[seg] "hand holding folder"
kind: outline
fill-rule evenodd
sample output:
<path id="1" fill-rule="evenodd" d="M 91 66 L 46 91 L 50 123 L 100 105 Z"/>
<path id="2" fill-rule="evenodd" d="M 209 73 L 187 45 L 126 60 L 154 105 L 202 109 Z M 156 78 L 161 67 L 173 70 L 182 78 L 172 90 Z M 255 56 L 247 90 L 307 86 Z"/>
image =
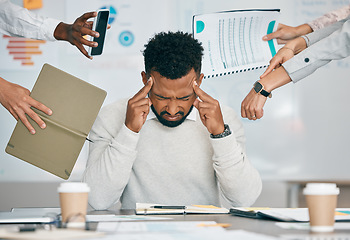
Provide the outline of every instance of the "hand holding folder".
<path id="1" fill-rule="evenodd" d="M 50 116 L 36 109 L 32 109 L 45 121 L 47 128 L 41 129 L 31 118 L 29 120 L 37 132 L 34 135 L 30 134 L 21 121 L 18 121 L 6 148 L 6 152 L 27 162 L 64 179 L 68 179 L 88 135 L 106 96 L 105 91 L 75 77 L 48 64 L 45 64 L 42 69 L 31 93 L 31 97 L 51 108 L 54 113 Z"/>

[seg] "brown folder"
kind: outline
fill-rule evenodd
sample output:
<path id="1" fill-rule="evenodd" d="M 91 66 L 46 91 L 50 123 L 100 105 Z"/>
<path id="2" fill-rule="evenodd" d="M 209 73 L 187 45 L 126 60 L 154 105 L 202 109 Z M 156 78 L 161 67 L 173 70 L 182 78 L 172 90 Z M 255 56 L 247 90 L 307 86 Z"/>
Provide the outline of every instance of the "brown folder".
<path id="1" fill-rule="evenodd" d="M 105 91 L 90 84 L 54 67 L 45 63 L 34 86 L 31 93 L 31 97 L 51 108 L 54 113 L 50 116 L 34 108 L 32 109 L 44 120 L 47 125 L 45 129 L 41 129 L 32 119 L 28 117 L 29 121 L 36 130 L 36 134 L 32 135 L 27 129 L 21 121 L 18 121 L 8 143 L 5 151 L 10 154 L 42 169 L 64 179 L 68 179 L 70 175 L 81 150 L 106 96 Z"/>

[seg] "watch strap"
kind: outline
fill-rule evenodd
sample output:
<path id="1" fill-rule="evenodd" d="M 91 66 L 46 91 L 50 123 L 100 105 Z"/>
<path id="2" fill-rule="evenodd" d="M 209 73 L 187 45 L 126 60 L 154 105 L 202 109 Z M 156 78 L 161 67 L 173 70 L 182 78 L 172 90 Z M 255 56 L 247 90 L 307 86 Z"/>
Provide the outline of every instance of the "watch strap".
<path id="1" fill-rule="evenodd" d="M 210 137 L 214 139 L 223 138 L 231 134 L 231 131 L 228 124 L 224 124 L 225 129 L 224 130 L 222 133 L 216 135 L 210 134 Z"/>
<path id="2" fill-rule="evenodd" d="M 267 90 L 261 89 L 260 94 L 266 97 L 269 97 L 271 93 L 266 91 Z"/>

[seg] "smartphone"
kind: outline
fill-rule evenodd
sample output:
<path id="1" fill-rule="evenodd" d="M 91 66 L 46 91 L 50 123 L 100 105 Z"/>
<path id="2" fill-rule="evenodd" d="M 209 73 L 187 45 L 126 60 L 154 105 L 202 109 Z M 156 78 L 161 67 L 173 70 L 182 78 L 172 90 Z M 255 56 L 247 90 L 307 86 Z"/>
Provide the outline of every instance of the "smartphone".
<path id="1" fill-rule="evenodd" d="M 98 43 L 98 47 L 89 47 L 89 54 L 90 56 L 97 55 L 101 55 L 103 51 L 104 42 L 108 23 L 109 15 L 109 10 L 107 9 L 103 9 L 98 11 L 97 15 L 94 20 L 92 30 L 93 30 L 99 33 L 99 37 L 98 38 L 94 37 L 91 37 L 91 41 L 97 42 Z"/>

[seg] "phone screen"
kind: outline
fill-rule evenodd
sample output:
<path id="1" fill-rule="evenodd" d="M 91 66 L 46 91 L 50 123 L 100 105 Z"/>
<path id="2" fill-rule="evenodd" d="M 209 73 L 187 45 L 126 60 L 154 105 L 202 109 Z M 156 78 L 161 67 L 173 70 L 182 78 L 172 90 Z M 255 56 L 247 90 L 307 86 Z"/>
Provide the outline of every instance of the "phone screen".
<path id="1" fill-rule="evenodd" d="M 94 30 L 98 32 L 100 36 L 97 38 L 94 37 L 93 40 L 94 41 L 98 43 L 98 46 L 96 47 L 92 47 L 91 50 L 91 56 L 94 55 L 100 55 L 102 54 L 105 37 L 107 27 L 109 16 L 109 11 L 99 11 L 97 16 L 96 19 L 96 26 Z"/>

